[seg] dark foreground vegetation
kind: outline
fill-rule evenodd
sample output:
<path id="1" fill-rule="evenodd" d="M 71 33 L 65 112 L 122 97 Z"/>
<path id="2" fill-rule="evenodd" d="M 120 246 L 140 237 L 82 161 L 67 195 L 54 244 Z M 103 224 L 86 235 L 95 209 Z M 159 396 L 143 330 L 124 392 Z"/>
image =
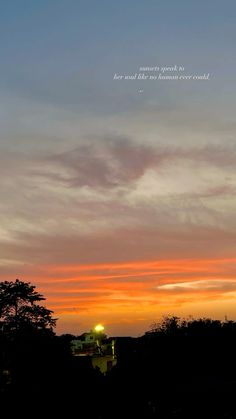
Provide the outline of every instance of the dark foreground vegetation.
<path id="1" fill-rule="evenodd" d="M 72 357 L 70 349 L 71 335 L 56 336 L 53 331 L 56 320 L 52 317 L 53 313 L 39 304 L 43 297 L 35 291 L 35 287 L 20 281 L 0 283 L 0 318 L 1 322 L 0 341 L 0 399 L 1 417 L 10 417 L 16 414 L 24 418 L 56 416 L 79 418 L 115 419 L 126 418 L 142 419 L 151 418 L 215 418 L 236 418 L 236 322 L 227 320 L 195 319 L 182 320 L 176 317 L 166 318 L 159 324 L 153 325 L 150 331 L 140 338 L 117 338 L 116 350 L 118 361 L 116 366 L 105 376 L 93 368 L 89 357 Z"/>

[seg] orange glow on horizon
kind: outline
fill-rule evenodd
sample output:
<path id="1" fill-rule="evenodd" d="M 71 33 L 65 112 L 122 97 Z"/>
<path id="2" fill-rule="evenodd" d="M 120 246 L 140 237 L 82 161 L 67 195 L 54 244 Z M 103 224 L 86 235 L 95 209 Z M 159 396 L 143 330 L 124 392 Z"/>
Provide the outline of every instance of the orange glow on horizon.
<path id="1" fill-rule="evenodd" d="M 66 318 L 67 330 L 72 324 L 75 329 L 77 324 L 87 324 L 89 320 L 94 323 L 98 317 L 111 323 L 126 322 L 135 323 L 136 319 L 141 318 L 149 324 L 153 320 L 167 313 L 177 313 L 181 315 L 196 313 L 200 316 L 207 312 L 211 313 L 210 304 L 218 305 L 216 311 L 222 315 L 227 314 L 227 305 L 230 301 L 230 312 L 236 319 L 236 310 L 231 303 L 236 295 L 236 258 L 225 258 L 221 259 L 191 259 L 144 261 L 136 262 L 82 265 L 62 266 L 51 265 L 26 267 L 25 272 L 22 272 L 21 279 L 32 282 L 46 297 L 46 305 L 54 311 L 56 316 L 60 318 L 60 325 Z M 216 312 L 212 311 L 212 315 Z"/>

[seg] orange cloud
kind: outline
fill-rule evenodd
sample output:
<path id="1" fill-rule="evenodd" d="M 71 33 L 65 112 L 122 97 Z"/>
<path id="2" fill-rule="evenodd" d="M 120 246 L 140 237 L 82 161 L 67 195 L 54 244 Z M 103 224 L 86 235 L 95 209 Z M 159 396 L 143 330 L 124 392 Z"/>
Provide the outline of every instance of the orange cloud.
<path id="1" fill-rule="evenodd" d="M 135 262 L 82 265 L 51 265 L 27 267 L 22 274 L 22 280 L 34 282 L 47 299 L 46 304 L 55 311 L 55 315 L 59 317 L 60 331 L 77 330 L 88 327 L 89 323 L 93 324 L 97 320 L 102 320 L 114 325 L 123 322 L 134 324 L 136 320 L 142 318 L 142 328 L 147 327 L 150 322 L 163 314 L 177 312 L 184 315 L 187 309 L 189 314 L 198 312 L 198 315 L 203 315 L 206 306 L 212 303 L 212 315 L 214 315 L 213 305 L 221 300 L 222 305 L 221 316 L 227 312 L 227 300 L 233 300 L 236 293 L 236 258 L 224 258 L 222 259 L 195 259 L 155 260 Z"/>

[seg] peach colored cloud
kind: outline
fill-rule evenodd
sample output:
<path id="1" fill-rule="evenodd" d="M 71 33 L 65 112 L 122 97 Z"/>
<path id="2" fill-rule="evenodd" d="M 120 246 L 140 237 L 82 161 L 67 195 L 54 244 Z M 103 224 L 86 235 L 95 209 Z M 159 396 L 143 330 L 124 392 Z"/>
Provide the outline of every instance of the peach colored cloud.
<path id="1" fill-rule="evenodd" d="M 48 305 L 60 319 L 60 325 L 66 319 L 73 328 L 80 324 L 81 319 L 86 318 L 85 324 L 96 319 L 108 319 L 109 313 L 109 322 L 115 324 L 119 319 L 134 322 L 136 318 L 148 319 L 158 317 L 164 313 L 176 311 L 184 314 L 187 307 L 191 315 L 191 307 L 196 311 L 196 303 L 199 308 L 199 316 L 206 303 L 220 301 L 226 310 L 228 300 L 232 300 L 236 294 L 236 258 L 223 258 L 221 259 L 188 259 L 137 261 L 121 263 L 109 263 L 78 265 L 49 265 L 27 268 L 22 279 L 35 283 L 41 292 L 46 296 Z M 61 330 L 65 330 L 62 325 Z"/>

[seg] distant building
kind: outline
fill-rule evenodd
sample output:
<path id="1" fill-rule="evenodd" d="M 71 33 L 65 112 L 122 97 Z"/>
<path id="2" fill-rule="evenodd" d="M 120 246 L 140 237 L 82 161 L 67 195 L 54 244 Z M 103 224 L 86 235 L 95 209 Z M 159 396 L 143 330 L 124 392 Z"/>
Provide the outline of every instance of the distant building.
<path id="1" fill-rule="evenodd" d="M 94 329 L 87 333 L 84 333 L 77 338 L 71 341 L 71 347 L 73 355 L 83 357 L 87 356 L 91 357 L 92 364 L 94 368 L 98 368 L 103 374 L 111 370 L 115 366 L 117 362 L 115 348 L 115 339 L 109 338 L 104 334 L 102 326 L 98 325 Z"/>

